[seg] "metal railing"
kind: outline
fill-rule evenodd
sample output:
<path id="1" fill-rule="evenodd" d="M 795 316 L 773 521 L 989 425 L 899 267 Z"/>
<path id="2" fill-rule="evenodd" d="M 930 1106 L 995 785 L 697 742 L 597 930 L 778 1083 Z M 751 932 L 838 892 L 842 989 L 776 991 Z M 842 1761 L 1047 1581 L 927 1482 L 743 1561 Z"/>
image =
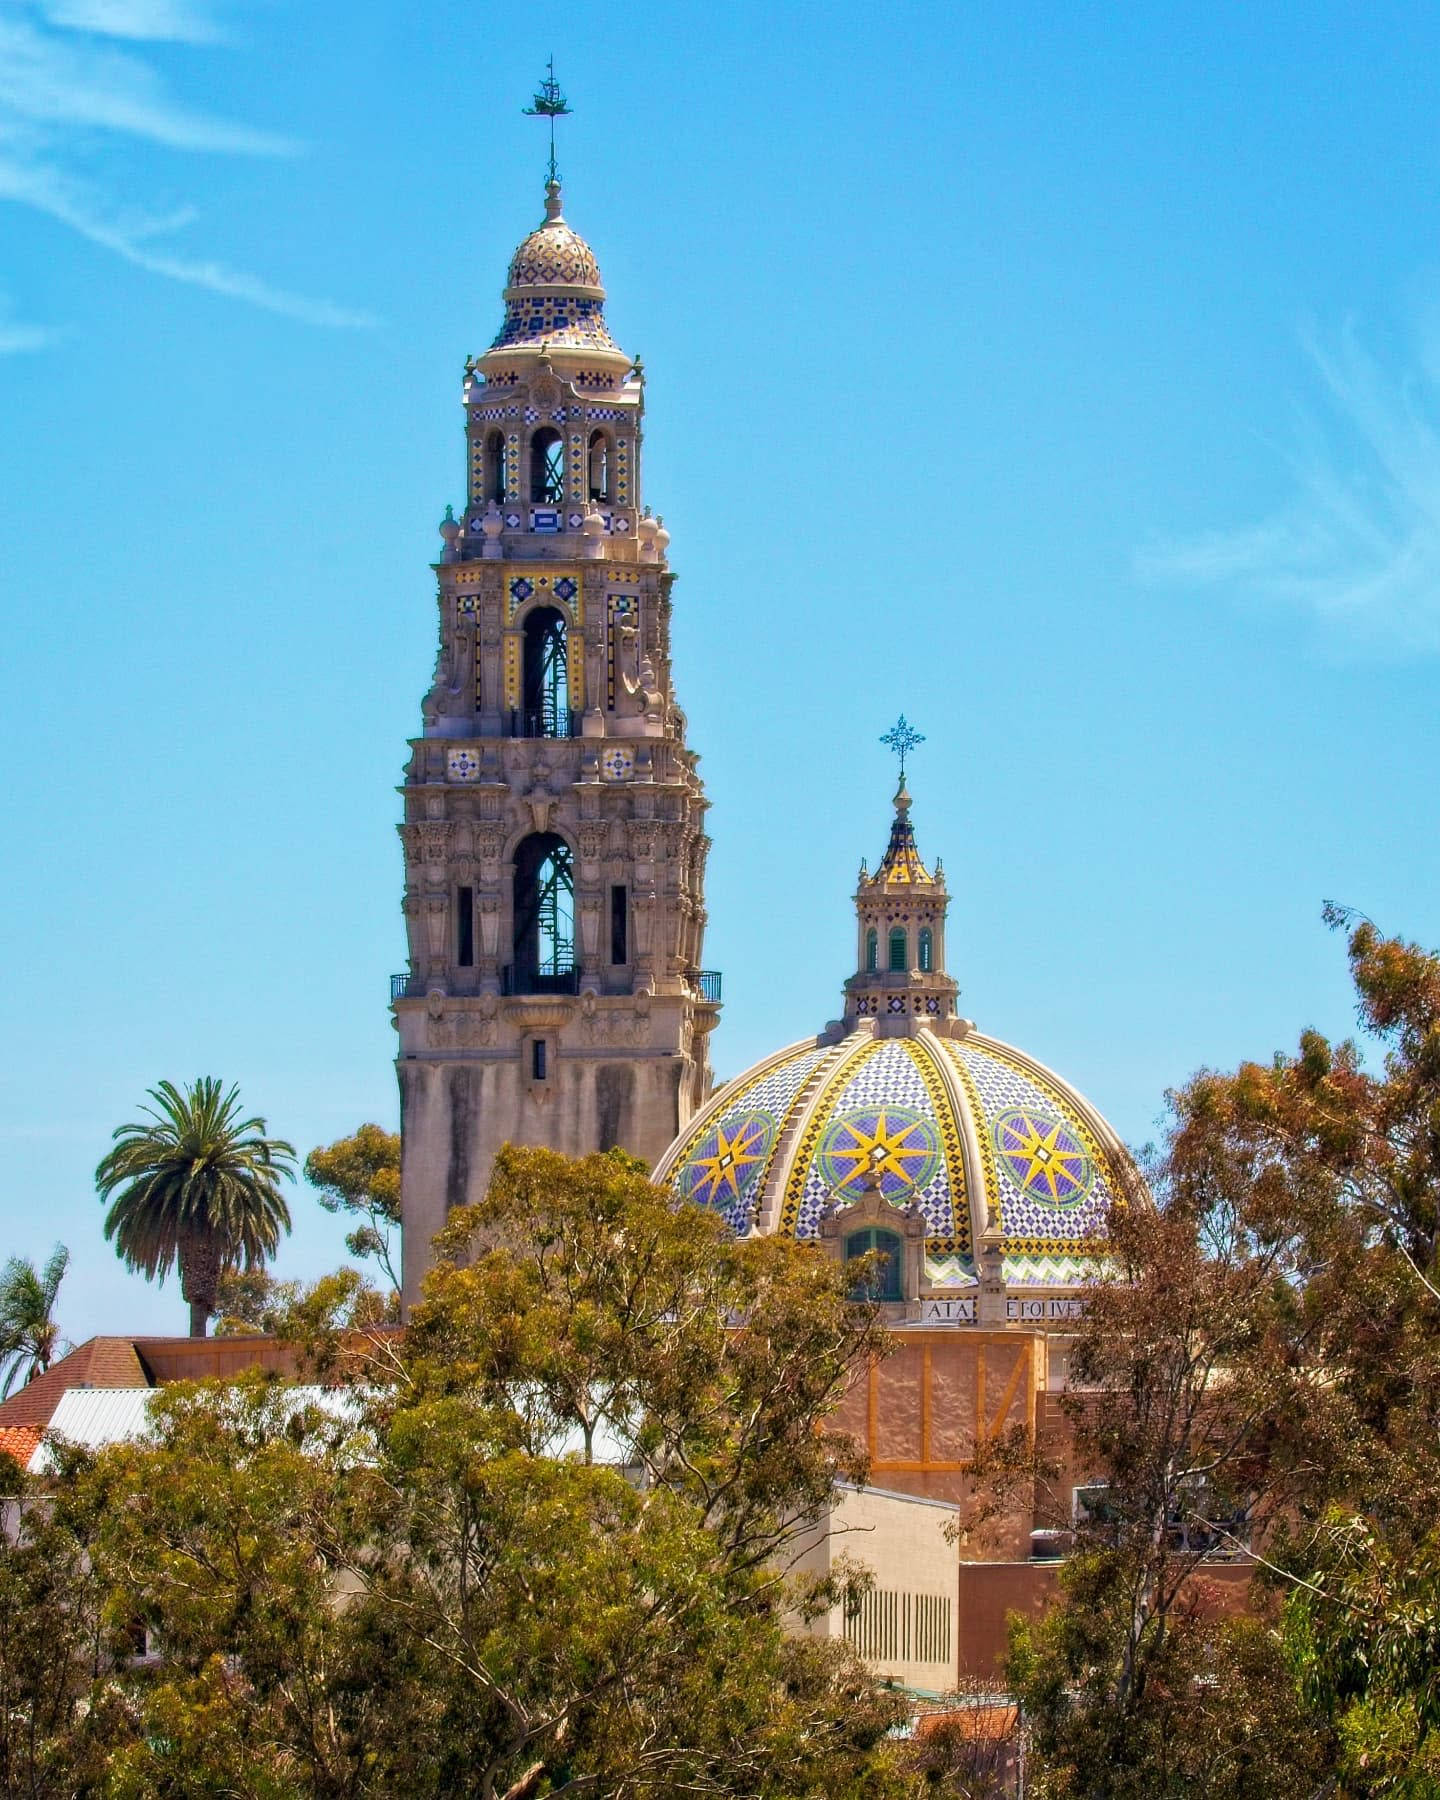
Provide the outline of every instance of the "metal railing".
<path id="1" fill-rule="evenodd" d="M 580 972 L 578 968 L 546 970 L 523 964 L 511 964 L 502 969 L 502 993 L 506 995 L 540 995 L 547 994 L 578 995 Z"/>
<path id="2" fill-rule="evenodd" d="M 704 1000 L 713 1004 L 720 1004 L 722 996 L 722 975 L 720 971 L 704 970 L 694 972 L 691 978 Z"/>
<path id="3" fill-rule="evenodd" d="M 581 714 L 568 709 L 549 719 L 542 711 L 511 709 L 509 713 L 509 733 L 510 737 L 568 739 L 580 736 Z"/>
<path id="4" fill-rule="evenodd" d="M 392 974 L 390 978 L 390 997 L 392 1003 L 406 996 L 411 980 L 410 974 L 408 973 Z"/>

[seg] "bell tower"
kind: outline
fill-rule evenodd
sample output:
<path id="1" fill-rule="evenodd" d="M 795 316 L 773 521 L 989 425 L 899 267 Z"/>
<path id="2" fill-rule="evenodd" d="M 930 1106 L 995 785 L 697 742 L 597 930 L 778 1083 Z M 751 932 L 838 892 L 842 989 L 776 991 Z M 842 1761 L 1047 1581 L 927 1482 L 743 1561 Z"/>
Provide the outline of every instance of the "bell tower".
<path id="1" fill-rule="evenodd" d="M 449 1210 L 482 1197 L 494 1154 L 506 1140 L 579 1154 L 618 1145 L 654 1163 L 710 1093 L 707 1035 L 719 1020 L 720 976 L 702 969 L 706 801 L 671 678 L 669 533 L 642 503 L 643 368 L 612 340 L 604 314 L 605 293 L 593 251 L 566 221 L 553 164 L 542 223 L 522 241 L 509 265 L 502 326 L 488 351 L 465 364 L 466 507 L 440 524 L 437 664 L 401 788 L 409 970 L 391 980 L 403 1129 L 404 1303 L 412 1306 Z"/>

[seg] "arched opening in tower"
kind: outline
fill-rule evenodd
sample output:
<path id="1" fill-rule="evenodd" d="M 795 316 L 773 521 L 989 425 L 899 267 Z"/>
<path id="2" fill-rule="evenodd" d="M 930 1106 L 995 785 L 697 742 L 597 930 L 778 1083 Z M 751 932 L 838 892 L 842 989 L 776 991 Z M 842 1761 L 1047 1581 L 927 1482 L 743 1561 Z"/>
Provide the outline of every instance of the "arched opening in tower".
<path id="1" fill-rule="evenodd" d="M 612 459 L 612 450 L 608 433 L 598 429 L 591 433 L 589 444 L 589 495 L 592 500 L 607 500 L 611 499 Z"/>
<path id="2" fill-rule="evenodd" d="M 486 441 L 485 464 L 486 499 L 502 504 L 506 498 L 505 442 L 503 433 L 496 431 L 490 433 Z"/>
<path id="3" fill-rule="evenodd" d="M 513 992 L 522 993 L 564 992 L 573 990 L 575 973 L 573 854 L 564 839 L 553 833 L 540 833 L 525 838 L 515 852 Z"/>
<path id="4" fill-rule="evenodd" d="M 560 432 L 549 426 L 536 431 L 531 440 L 531 502 L 557 505 L 563 501 L 565 492 L 564 441 Z"/>
<path id="5" fill-rule="evenodd" d="M 555 607 L 538 607 L 526 616 L 524 623 L 523 673 L 522 684 L 523 735 L 533 737 L 565 737 L 570 735 L 566 620 Z"/>

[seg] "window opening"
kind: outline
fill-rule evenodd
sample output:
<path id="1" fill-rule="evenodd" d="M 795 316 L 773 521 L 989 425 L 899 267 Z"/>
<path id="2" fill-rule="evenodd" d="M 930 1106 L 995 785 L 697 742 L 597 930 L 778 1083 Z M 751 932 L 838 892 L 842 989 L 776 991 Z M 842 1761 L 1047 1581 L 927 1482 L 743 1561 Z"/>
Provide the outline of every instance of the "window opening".
<path id="1" fill-rule="evenodd" d="M 607 434 L 598 430 L 591 434 L 589 446 L 589 495 L 592 500 L 607 500 L 611 498 L 611 450 Z"/>
<path id="2" fill-rule="evenodd" d="M 933 972 L 933 940 L 930 928 L 921 928 L 918 935 L 918 967 L 921 972 Z"/>
<path id="3" fill-rule="evenodd" d="M 880 1252 L 881 1261 L 868 1275 L 857 1281 L 853 1290 L 855 1297 L 876 1301 L 900 1301 L 903 1297 L 902 1242 L 898 1234 L 879 1228 L 868 1228 L 850 1234 L 845 1241 L 845 1259 L 847 1263 L 874 1252 Z"/>
<path id="4" fill-rule="evenodd" d="M 461 967 L 471 967 L 474 963 L 474 920 L 473 889 L 469 886 L 460 886 L 457 895 L 457 964 Z"/>
<path id="5" fill-rule="evenodd" d="M 531 440 L 531 497 L 533 502 L 558 504 L 564 500 L 564 439 L 557 430 L 547 427 L 536 431 Z"/>
<path id="6" fill-rule="evenodd" d="M 611 943 L 610 960 L 613 965 L 622 965 L 628 962 L 628 903 L 627 888 L 623 885 L 612 885 L 611 890 Z"/>
<path id="7" fill-rule="evenodd" d="M 487 499 L 503 504 L 507 496 L 505 460 L 505 441 L 503 433 L 498 431 L 490 433 L 486 443 L 486 464 L 488 475 Z"/>
<path id="8" fill-rule="evenodd" d="M 562 737 L 570 735 L 568 696 L 568 639 L 564 616 L 554 607 L 538 607 L 526 616 L 524 624 L 523 677 L 523 735 L 534 737 Z"/>
<path id="9" fill-rule="evenodd" d="M 570 847 L 556 833 L 536 834 L 524 840 L 517 850 L 514 883 L 514 981 L 516 992 L 574 991 L 574 900 L 573 865 Z"/>
<path id="10" fill-rule="evenodd" d="M 909 968 L 907 934 L 903 927 L 895 927 L 890 930 L 888 944 L 888 969 L 892 972 L 905 972 Z"/>
<path id="11" fill-rule="evenodd" d="M 878 934 L 875 928 L 870 928 L 865 934 L 865 968 L 867 972 L 876 972 L 878 968 Z"/>
<path id="12" fill-rule="evenodd" d="M 547 1074 L 547 1045 L 545 1039 L 534 1039 L 531 1044 L 532 1078 L 537 1081 L 545 1081 Z"/>

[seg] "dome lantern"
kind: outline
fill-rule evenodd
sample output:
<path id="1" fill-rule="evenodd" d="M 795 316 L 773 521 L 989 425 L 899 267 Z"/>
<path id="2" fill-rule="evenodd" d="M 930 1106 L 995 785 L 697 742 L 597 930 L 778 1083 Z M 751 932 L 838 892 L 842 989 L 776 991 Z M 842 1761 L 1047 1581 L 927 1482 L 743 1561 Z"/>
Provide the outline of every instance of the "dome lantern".
<path id="1" fill-rule="evenodd" d="M 857 972 L 845 983 L 845 1021 L 852 1026 L 862 1020 L 873 1020 L 880 1035 L 913 1034 L 923 1023 L 954 1019 L 958 987 L 945 970 L 944 936 L 949 897 L 938 872 L 932 876 L 920 857 L 910 816 L 911 798 L 902 775 L 888 845 L 872 877 L 863 862 L 854 898 L 857 918 Z"/>

